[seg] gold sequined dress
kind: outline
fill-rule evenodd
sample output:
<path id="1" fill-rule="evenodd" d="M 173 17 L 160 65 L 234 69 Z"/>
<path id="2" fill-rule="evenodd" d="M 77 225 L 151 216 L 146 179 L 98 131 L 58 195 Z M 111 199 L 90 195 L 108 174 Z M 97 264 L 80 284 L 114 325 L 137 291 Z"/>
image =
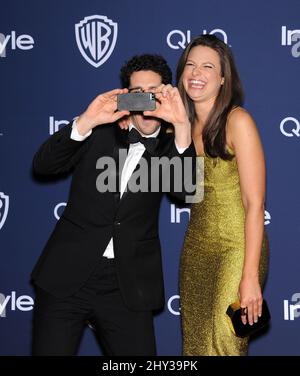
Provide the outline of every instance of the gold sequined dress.
<path id="1" fill-rule="evenodd" d="M 199 203 L 192 204 L 190 222 L 186 234 L 181 258 L 180 277 L 180 289 L 183 338 L 183 355 L 247 355 L 248 339 L 236 337 L 231 331 L 226 312 L 228 305 L 236 301 L 243 267 L 245 244 L 244 226 L 245 222 L 245 214 L 241 198 L 238 169 L 235 157 L 230 161 L 204 156 L 204 199 Z M 260 283 L 263 284 L 267 272 L 268 258 L 268 242 L 266 234 L 264 235 L 260 265 Z"/>

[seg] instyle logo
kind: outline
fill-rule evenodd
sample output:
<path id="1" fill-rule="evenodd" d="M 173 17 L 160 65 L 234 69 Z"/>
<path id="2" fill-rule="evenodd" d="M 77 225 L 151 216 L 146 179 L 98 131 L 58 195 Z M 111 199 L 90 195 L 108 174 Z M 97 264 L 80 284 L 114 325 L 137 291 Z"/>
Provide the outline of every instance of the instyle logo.
<path id="1" fill-rule="evenodd" d="M 50 116 L 49 119 L 49 134 L 52 135 L 56 132 L 60 130 L 60 126 L 61 127 L 69 123 L 69 121 L 67 120 L 55 120 L 54 116 Z"/>
<path id="2" fill-rule="evenodd" d="M 280 130 L 283 135 L 287 137 L 299 137 L 300 135 L 300 124 L 298 120 L 296 118 L 292 117 L 287 117 L 283 119 L 280 124 Z"/>
<path id="3" fill-rule="evenodd" d="M 281 31 L 281 45 L 284 46 L 292 46 L 291 53 L 294 58 L 300 57 L 300 29 L 290 30 L 287 29 L 287 26 L 282 26 Z"/>
<path id="4" fill-rule="evenodd" d="M 166 39 L 167 41 L 168 46 L 173 49 L 184 49 L 191 40 L 191 31 L 189 30 L 184 31 L 176 29 L 174 29 L 169 32 Z M 224 30 L 219 28 L 215 28 L 209 32 L 208 33 L 206 29 L 203 30 L 202 34 L 211 34 L 211 35 L 215 34 L 223 40 L 226 44 L 228 43 L 228 39 L 227 34 Z"/>
<path id="5" fill-rule="evenodd" d="M 111 55 L 116 44 L 118 31 L 118 24 L 109 19 L 105 16 L 101 15 L 92 15 L 85 18 L 75 25 L 75 33 L 77 45 L 83 57 L 88 63 L 97 68 L 106 62 Z"/>
<path id="6" fill-rule="evenodd" d="M 6 220 L 8 214 L 9 206 L 9 196 L 4 194 L 3 192 L 0 192 L 0 231 L 3 226 Z"/>
<path id="7" fill-rule="evenodd" d="M 16 50 L 18 49 L 23 50 L 29 50 L 33 48 L 34 46 L 34 40 L 32 36 L 25 34 L 24 34 L 17 36 L 17 35 L 16 31 L 11 31 L 11 33 L 7 35 L 0 33 L 0 57 L 5 58 L 7 54 L 7 49 Z"/>
<path id="8" fill-rule="evenodd" d="M 284 305 L 284 320 L 289 320 L 293 321 L 296 318 L 300 317 L 300 293 L 294 293 L 290 299 L 291 303 L 290 304 L 289 300 L 285 300 L 283 301 Z"/>
<path id="9" fill-rule="evenodd" d="M 173 223 L 181 223 L 181 221 L 183 213 L 185 213 L 185 216 L 189 222 L 190 216 L 190 208 L 177 208 L 175 204 L 171 204 L 170 207 L 170 222 Z"/>
<path id="10" fill-rule="evenodd" d="M 13 311 L 17 310 L 24 311 L 29 311 L 33 309 L 34 301 L 32 297 L 28 295 L 22 295 L 18 297 L 17 296 L 16 291 L 12 291 L 10 295 L 6 295 L 6 297 L 4 294 L 0 293 L 0 317 L 4 318 L 5 317 L 7 316 L 7 311 L 9 310 Z"/>
<path id="11" fill-rule="evenodd" d="M 177 208 L 175 204 L 171 204 L 170 207 L 170 222 L 178 224 L 181 223 L 182 217 L 186 218 L 185 220 L 189 221 L 190 217 L 190 208 L 185 207 L 181 208 Z M 265 210 L 264 215 L 264 223 L 265 225 L 269 225 L 271 222 L 271 215 L 269 212 Z"/>

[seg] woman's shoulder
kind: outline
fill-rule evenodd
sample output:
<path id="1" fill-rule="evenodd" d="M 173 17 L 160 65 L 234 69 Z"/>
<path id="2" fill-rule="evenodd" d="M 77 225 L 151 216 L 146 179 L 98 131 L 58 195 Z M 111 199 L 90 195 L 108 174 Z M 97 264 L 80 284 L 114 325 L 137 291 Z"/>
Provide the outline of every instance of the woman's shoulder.
<path id="1" fill-rule="evenodd" d="M 234 107 L 229 113 L 227 119 L 227 130 L 230 131 L 234 131 L 235 128 L 240 128 L 244 126 L 246 127 L 255 125 L 254 119 L 248 111 L 242 107 L 238 106 L 239 107 Z"/>
<path id="2" fill-rule="evenodd" d="M 246 134 L 250 134 L 256 131 L 256 127 L 254 119 L 248 111 L 242 107 L 234 107 L 228 115 L 226 127 L 226 136 L 228 145 L 232 148 L 233 143 L 233 139 L 236 139 Z"/>
<path id="3" fill-rule="evenodd" d="M 253 122 L 253 119 L 250 113 L 244 108 L 240 106 L 236 106 L 230 111 L 227 117 L 227 122 L 230 123 L 235 123 L 239 121 L 243 121 L 252 120 Z"/>

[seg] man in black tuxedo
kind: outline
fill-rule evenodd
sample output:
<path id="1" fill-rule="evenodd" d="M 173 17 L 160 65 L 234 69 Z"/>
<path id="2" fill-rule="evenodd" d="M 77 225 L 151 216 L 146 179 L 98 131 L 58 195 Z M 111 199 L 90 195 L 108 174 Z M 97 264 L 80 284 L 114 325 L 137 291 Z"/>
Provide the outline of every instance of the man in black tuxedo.
<path id="1" fill-rule="evenodd" d="M 83 114 L 49 138 L 40 148 L 33 159 L 33 171 L 40 175 L 56 175 L 73 171 L 68 203 L 32 273 L 32 277 L 36 290 L 36 296 L 33 323 L 33 355 L 75 355 L 86 323 L 91 322 L 101 340 L 105 353 L 109 355 L 156 355 L 156 350 L 153 323 L 153 311 L 162 307 L 164 303 L 164 293 L 158 225 L 159 208 L 163 192 L 140 191 L 132 192 L 127 188 L 134 173 L 138 167 L 142 156 L 150 166 L 151 158 L 163 156 L 195 157 L 195 150 L 191 140 L 190 124 L 177 89 L 171 86 L 171 71 L 163 58 L 156 55 L 141 55 L 131 59 L 121 70 L 121 79 L 124 89 L 116 89 L 100 95 L 94 99 Z M 117 95 L 129 91 L 150 91 L 156 93 L 157 107 L 153 112 L 133 113 L 117 110 Z M 117 169 L 108 170 L 108 177 L 120 182 L 116 189 L 100 193 L 99 175 L 105 172 L 100 159 L 109 157 L 116 162 Z M 119 127 L 117 123 L 124 116 L 128 116 L 130 132 Z M 167 133 L 163 122 L 171 123 L 174 127 L 174 133 Z M 125 160 L 119 163 L 120 150 L 128 152 Z M 173 194 L 182 197 L 183 191 Z M 160 171 L 160 178 L 164 177 L 164 171 Z"/>

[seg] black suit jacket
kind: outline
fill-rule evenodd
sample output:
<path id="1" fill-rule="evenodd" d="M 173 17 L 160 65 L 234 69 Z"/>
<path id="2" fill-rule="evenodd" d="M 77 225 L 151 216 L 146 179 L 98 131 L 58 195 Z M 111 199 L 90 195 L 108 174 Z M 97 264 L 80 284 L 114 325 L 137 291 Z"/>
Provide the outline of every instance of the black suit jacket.
<path id="1" fill-rule="evenodd" d="M 33 281 L 40 287 L 58 297 L 67 297 L 77 291 L 86 281 L 91 274 L 97 262 L 104 252 L 111 237 L 113 237 L 115 258 L 121 293 L 127 306 L 134 310 L 151 310 L 160 308 L 164 302 L 164 293 L 160 243 L 158 233 L 158 218 L 162 192 L 126 192 L 120 200 L 119 193 L 108 192 L 100 193 L 96 187 L 96 179 L 102 171 L 96 168 L 97 159 L 107 156 L 114 158 L 118 167 L 118 153 L 121 148 L 127 149 L 126 143 L 128 131 L 120 130 L 116 124 L 101 125 L 94 129 L 91 136 L 84 141 L 80 142 L 71 139 L 72 124 L 70 123 L 52 136 L 44 143 L 36 154 L 33 161 L 33 169 L 36 174 L 49 175 L 65 173 L 73 170 L 73 174 L 67 206 L 55 227 L 32 273 Z M 170 156 L 179 155 L 174 143 L 174 135 L 167 133 L 163 125 L 158 136 L 159 140 L 156 156 Z M 180 157 L 197 155 L 192 144 Z M 152 158 L 146 150 L 143 155 L 148 161 Z"/>

